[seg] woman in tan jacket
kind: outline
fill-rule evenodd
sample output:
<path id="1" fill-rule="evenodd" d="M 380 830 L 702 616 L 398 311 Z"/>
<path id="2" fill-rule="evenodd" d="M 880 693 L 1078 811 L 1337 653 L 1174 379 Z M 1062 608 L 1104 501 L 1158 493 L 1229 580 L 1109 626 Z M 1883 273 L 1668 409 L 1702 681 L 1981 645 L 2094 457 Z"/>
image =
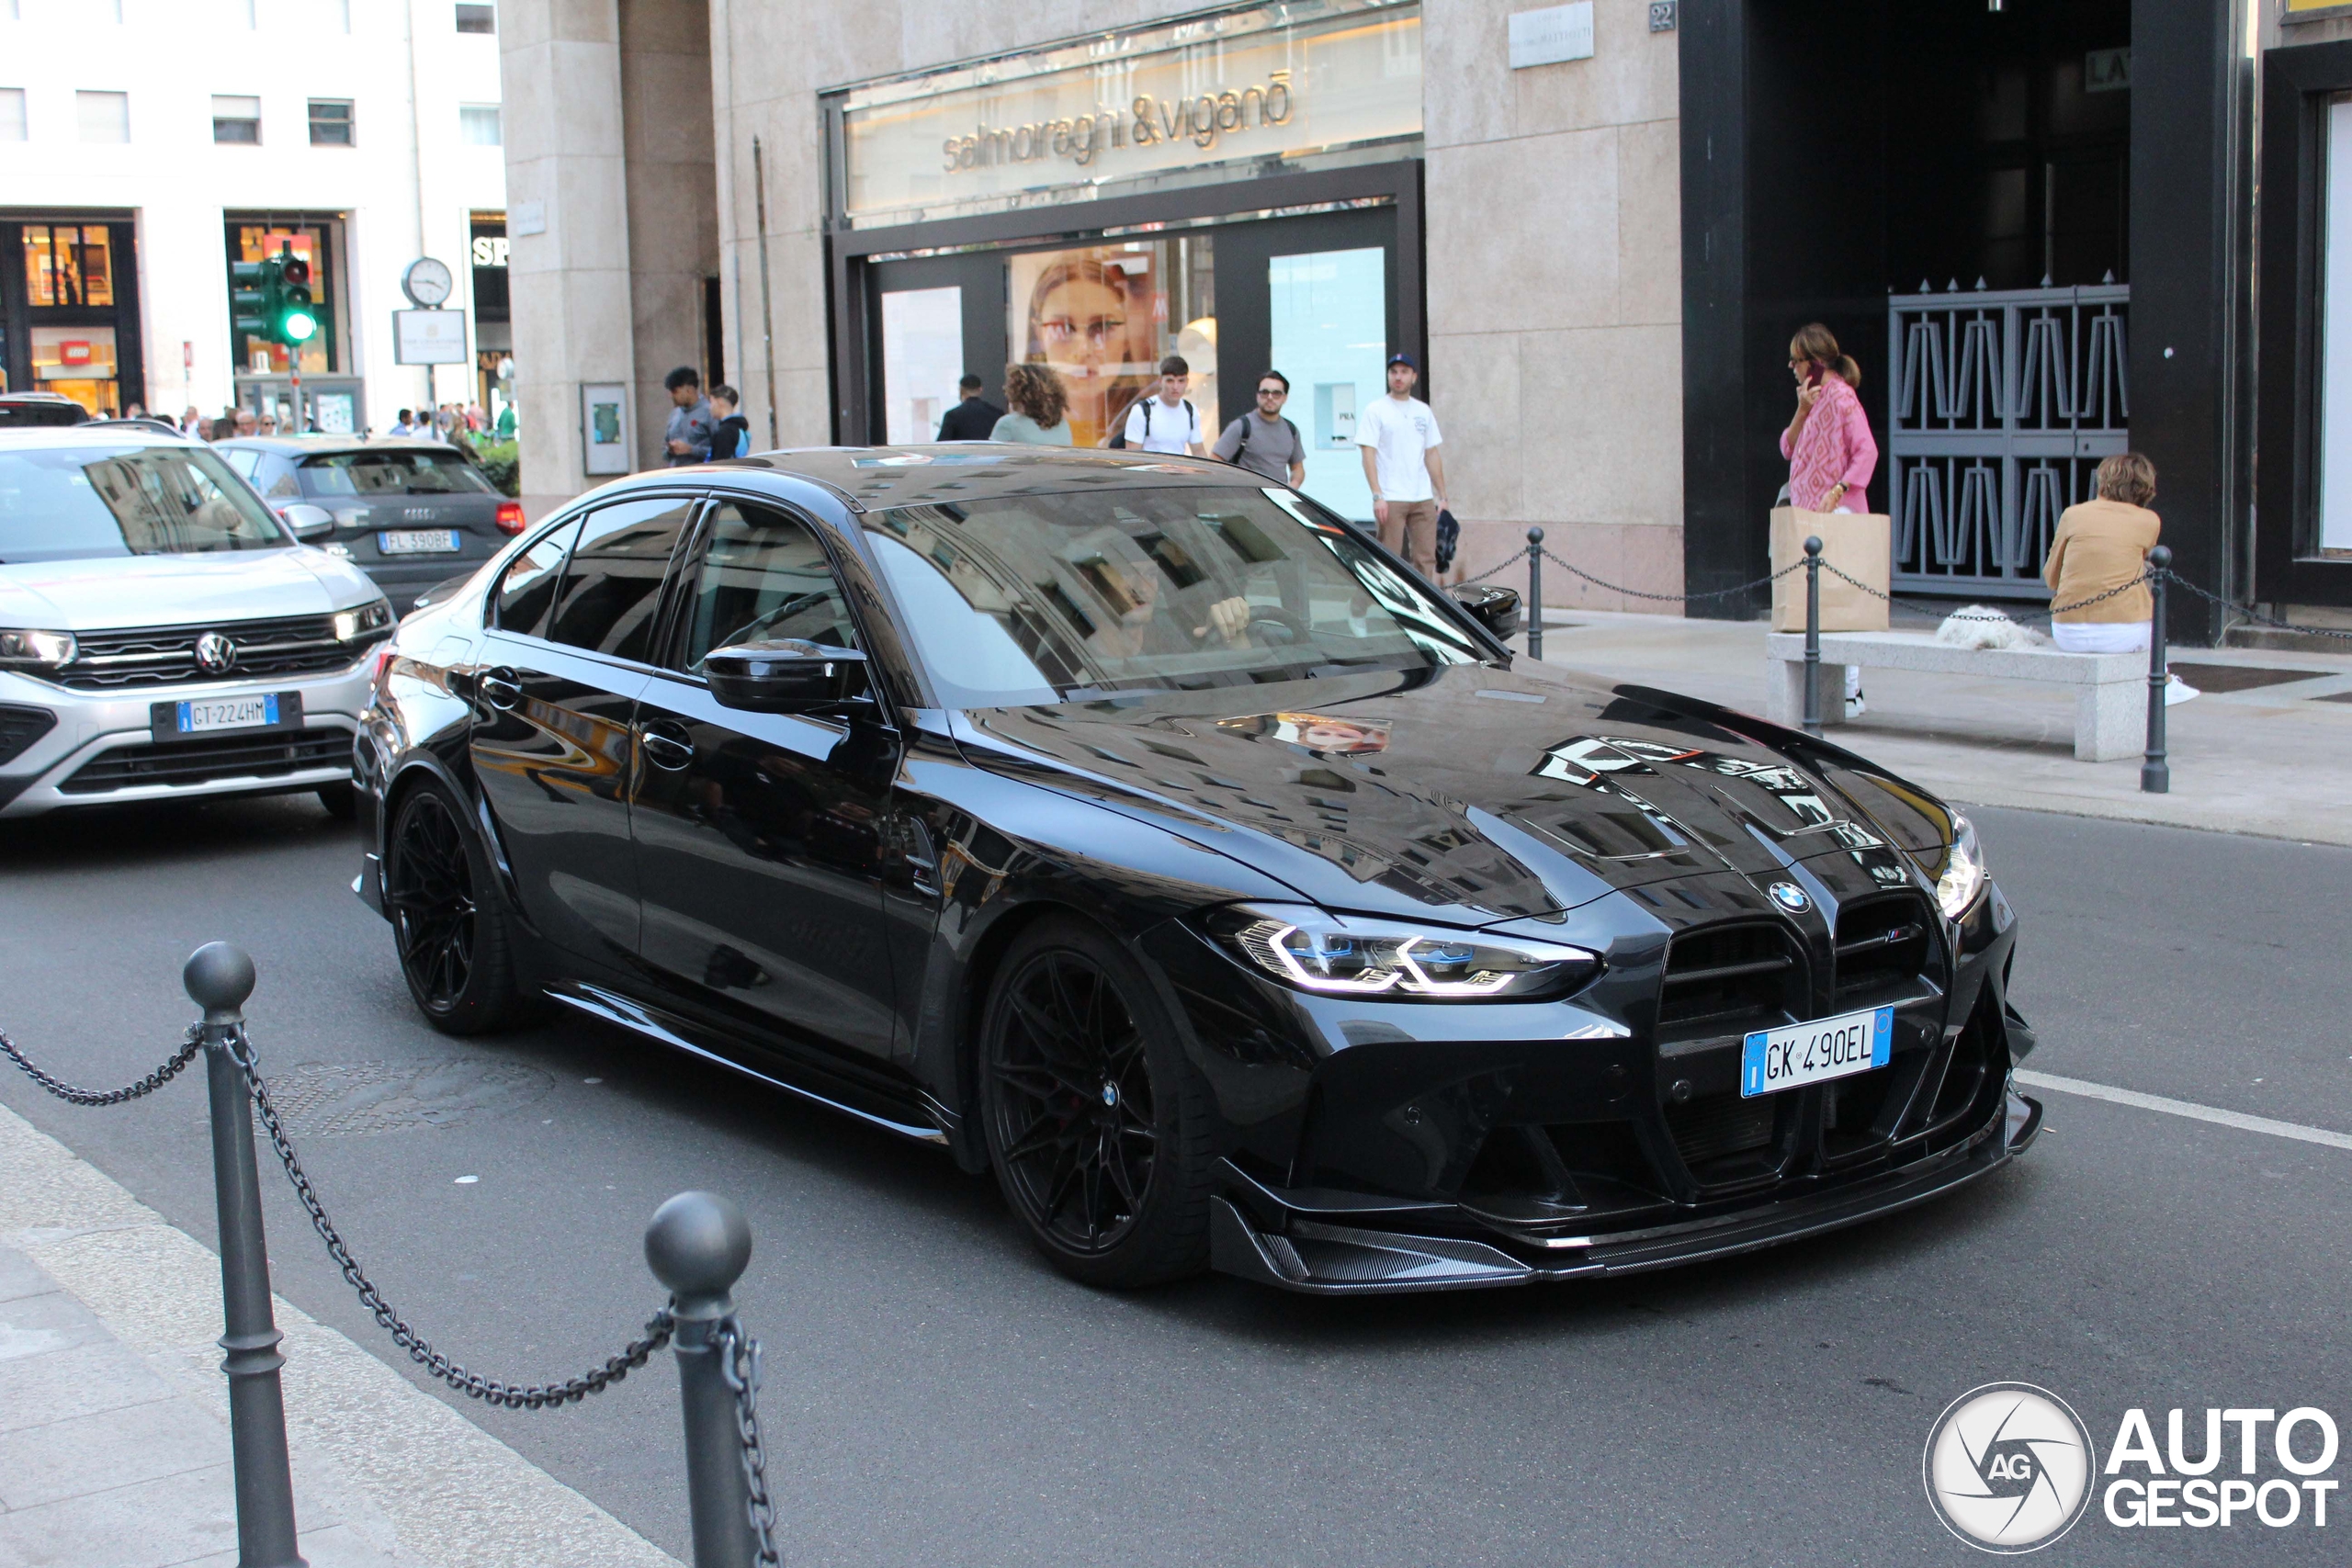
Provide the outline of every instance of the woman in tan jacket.
<path id="1" fill-rule="evenodd" d="M 2104 458 L 2096 471 L 2097 498 L 2068 508 L 2062 516 L 2041 576 L 2053 593 L 2052 639 L 2061 650 L 2099 653 L 2146 651 L 2152 641 L 2153 600 L 2142 578 L 2148 550 L 2159 540 L 2160 518 L 2148 506 L 2156 494 L 2155 471 L 2149 459 L 2134 452 Z M 2176 676 L 2169 678 L 2168 705 L 2199 694 Z"/>

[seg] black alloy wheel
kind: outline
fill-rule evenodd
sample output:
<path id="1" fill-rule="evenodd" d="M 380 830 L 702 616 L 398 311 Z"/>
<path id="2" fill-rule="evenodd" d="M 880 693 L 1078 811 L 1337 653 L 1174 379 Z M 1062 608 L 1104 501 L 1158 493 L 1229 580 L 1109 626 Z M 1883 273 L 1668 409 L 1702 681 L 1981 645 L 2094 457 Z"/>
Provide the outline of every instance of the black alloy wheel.
<path id="1" fill-rule="evenodd" d="M 514 975 L 512 930 L 483 854 L 445 786 L 435 781 L 418 786 L 401 798 L 387 844 L 384 877 L 401 970 L 415 1003 L 435 1028 L 452 1034 L 472 1034 L 498 1028 L 512 1020 L 520 1003 Z"/>
<path id="2" fill-rule="evenodd" d="M 1110 938 L 1074 921 L 1053 920 L 1019 938 L 1001 966 L 986 1017 L 981 1067 L 985 1129 L 1001 1187 L 1041 1248 L 1065 1272 L 1093 1284 L 1138 1286 L 1196 1273 L 1206 1262 L 1208 1168 L 1205 1092 L 1143 975 Z"/>

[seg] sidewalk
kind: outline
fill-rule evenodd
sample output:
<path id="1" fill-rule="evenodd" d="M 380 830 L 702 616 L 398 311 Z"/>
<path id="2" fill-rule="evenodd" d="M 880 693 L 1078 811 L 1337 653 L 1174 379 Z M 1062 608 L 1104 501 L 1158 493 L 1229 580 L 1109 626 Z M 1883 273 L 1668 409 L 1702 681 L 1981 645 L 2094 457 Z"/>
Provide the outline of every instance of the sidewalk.
<path id="1" fill-rule="evenodd" d="M 238 1559 L 221 1354 L 218 1258 L 62 1145 L 0 1107 L 0 1568 L 232 1568 Z M 338 1333 L 278 1300 L 275 1305 L 288 1363 L 282 1373 L 302 1553 L 316 1568 L 679 1568 L 674 1560 Z"/>
<path id="2" fill-rule="evenodd" d="M 1826 729 L 1826 737 L 1956 800 L 2352 846 L 2352 656 L 2243 649 L 2175 650 L 2173 667 L 2205 694 L 2167 710 L 2171 793 L 2154 796 L 2139 793 L 2140 760 L 2079 763 L 2072 755 L 2074 696 L 2054 685 L 1877 670 L 1864 671 L 1868 713 L 1856 722 Z M 1544 663 L 1602 679 L 1679 691 L 1760 715 L 1765 710 L 1765 625 L 1552 608 L 1546 615 Z M 1835 673 L 1825 672 L 1825 704 L 1838 692 Z"/>

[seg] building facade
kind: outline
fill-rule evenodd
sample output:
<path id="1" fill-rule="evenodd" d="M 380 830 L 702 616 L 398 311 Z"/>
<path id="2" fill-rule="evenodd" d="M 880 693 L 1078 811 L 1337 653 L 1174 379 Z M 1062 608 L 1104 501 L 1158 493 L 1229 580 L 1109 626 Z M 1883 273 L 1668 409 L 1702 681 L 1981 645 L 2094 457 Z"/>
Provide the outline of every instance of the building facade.
<path id="1" fill-rule="evenodd" d="M 2312 0 L 1317 0 L 1217 6 L 1055 0 L 1006 14 L 873 0 L 508 0 L 503 37 L 527 488 L 555 493 L 661 458 L 664 371 L 682 363 L 739 386 L 755 438 L 783 445 L 922 439 L 970 369 L 993 397 L 1007 362 L 1042 359 L 1062 373 L 1080 440 L 1097 436 L 1163 353 L 1184 354 L 1210 423 L 1268 367 L 1290 376 L 1314 493 L 1351 515 L 1366 510 L 1349 429 L 1390 351 L 1416 355 L 1440 421 L 1467 573 L 1507 558 L 1539 525 L 1550 547 L 1603 582 L 1658 596 L 1732 588 L 1764 572 L 1768 517 L 1788 472 L 1775 440 L 1793 408 L 1786 345 L 1799 325 L 1826 321 L 1858 360 L 1882 459 L 1867 500 L 1892 519 L 1900 586 L 1953 597 L 2033 600 L 2050 533 L 2109 452 L 2145 450 L 2161 468 L 2166 535 L 2184 573 L 2237 604 L 2352 606 L 2352 331 L 2328 348 L 2326 297 L 2339 270 L 2352 317 L 2352 216 L 2328 217 L 2339 176 L 2352 212 L 2352 8 Z M 1553 572 L 1546 596 L 1561 606 L 1676 609 Z M 2218 635 L 2223 612 L 2177 594 L 2177 634 Z M 1750 614 L 1736 593 L 1693 613 Z"/>
<path id="2" fill-rule="evenodd" d="M 0 371 L 9 388 L 62 390 L 96 412 L 286 408 L 293 369 L 285 348 L 232 333 L 229 265 L 290 249 L 311 264 L 322 330 L 300 354 L 308 412 L 323 428 L 385 429 L 401 406 L 503 398 L 512 348 L 503 318 L 504 171 L 495 5 L 448 0 L 0 0 Z M 435 366 L 402 364 L 393 319 L 409 264 L 428 255 L 450 268 L 453 361 Z"/>

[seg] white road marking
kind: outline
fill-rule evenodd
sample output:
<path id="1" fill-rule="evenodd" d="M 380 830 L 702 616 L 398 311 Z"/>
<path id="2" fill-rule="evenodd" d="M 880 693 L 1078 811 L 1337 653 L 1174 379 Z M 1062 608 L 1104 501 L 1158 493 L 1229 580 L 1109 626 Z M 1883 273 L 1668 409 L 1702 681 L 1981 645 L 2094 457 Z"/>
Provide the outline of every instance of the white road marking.
<path id="1" fill-rule="evenodd" d="M 2022 1086 L 2081 1096 L 2258 1133 L 2352 1151 L 2352 1135 L 2064 1077 L 2018 1070 L 2013 1077 Z"/>

